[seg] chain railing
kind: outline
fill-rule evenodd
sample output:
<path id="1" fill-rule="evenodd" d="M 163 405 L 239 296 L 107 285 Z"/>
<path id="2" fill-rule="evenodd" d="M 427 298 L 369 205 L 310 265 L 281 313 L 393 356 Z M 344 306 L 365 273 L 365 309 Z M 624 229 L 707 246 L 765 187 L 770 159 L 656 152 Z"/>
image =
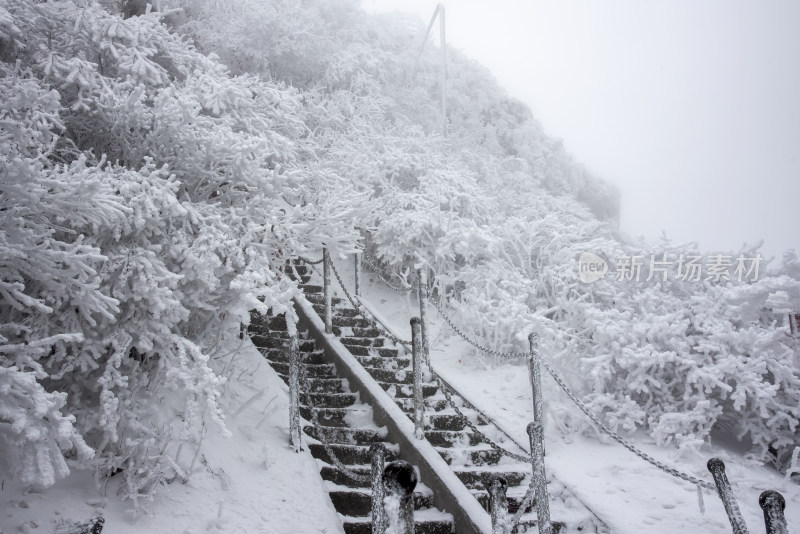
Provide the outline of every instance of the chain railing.
<path id="1" fill-rule="evenodd" d="M 411 285 L 396 286 L 384 278 L 382 274 L 380 273 L 380 269 L 370 260 L 366 256 L 362 256 L 361 263 L 362 265 L 366 265 L 372 273 L 378 277 L 388 288 L 396 292 L 403 293 L 414 291 L 416 288 Z"/>

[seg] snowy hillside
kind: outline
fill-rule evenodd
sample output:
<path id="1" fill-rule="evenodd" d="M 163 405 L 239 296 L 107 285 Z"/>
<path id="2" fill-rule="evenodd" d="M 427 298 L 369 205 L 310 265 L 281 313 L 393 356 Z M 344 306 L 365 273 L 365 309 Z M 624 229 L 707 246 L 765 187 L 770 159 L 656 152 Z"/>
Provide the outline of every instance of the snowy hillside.
<path id="1" fill-rule="evenodd" d="M 755 464 L 768 466 L 792 485 L 800 470 L 800 340 L 790 332 L 789 315 L 800 310 L 800 260 L 793 250 L 769 264 L 753 245 L 738 251 L 700 251 L 693 245 L 633 241 L 617 231 L 618 193 L 575 161 L 560 141 L 550 138 L 524 105 L 508 97 L 484 68 L 455 51 L 449 53 L 447 137 L 440 135 L 438 52 L 431 46 L 415 61 L 426 27 L 419 21 L 398 15 L 367 16 L 355 0 L 164 0 L 154 12 L 134 0 L 0 1 L 0 464 L 3 502 L 12 505 L 0 524 L 4 530 L 29 529 L 44 506 L 50 525 L 58 513 L 76 520 L 107 504 L 107 517 L 165 517 L 161 494 L 179 507 L 190 499 L 177 488 L 236 487 L 235 469 L 244 478 L 229 497 L 208 496 L 205 515 L 186 514 L 200 529 L 248 528 L 274 514 L 254 515 L 246 503 L 280 514 L 276 486 L 308 471 L 311 458 L 286 455 L 281 425 L 282 386 L 267 371 L 250 373 L 253 352 L 231 350 L 233 332 L 250 321 L 250 312 L 290 313 L 298 285 L 283 272 L 288 258 L 315 257 L 325 245 L 337 260 L 359 250 L 397 283 L 415 283 L 418 267 L 426 269 L 436 301 L 471 339 L 502 354 L 526 352 L 529 333 L 540 335 L 542 352 L 591 412 L 617 433 L 637 435 L 686 459 L 706 454 L 709 440 L 733 446 Z M 590 424 L 566 403 L 555 402 L 550 412 L 567 440 L 593 436 Z M 494 370 L 524 364 L 518 357 L 485 356 L 473 347 L 459 347 L 457 359 L 495 379 Z M 307 525 L 328 525 L 333 512 L 321 501 Z M 319 497 L 319 481 L 309 480 L 294 495 Z M 248 465 L 269 466 L 271 457 L 281 465 L 245 475 Z M 592 281 L 585 276 L 590 263 L 600 269 Z M 226 458 L 225 438 L 239 457 Z"/>

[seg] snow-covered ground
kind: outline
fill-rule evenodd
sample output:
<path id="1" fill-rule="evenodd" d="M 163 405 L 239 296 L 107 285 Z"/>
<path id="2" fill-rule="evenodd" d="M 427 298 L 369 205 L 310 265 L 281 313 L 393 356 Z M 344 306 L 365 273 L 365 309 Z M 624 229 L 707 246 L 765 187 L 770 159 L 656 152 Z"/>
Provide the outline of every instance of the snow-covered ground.
<path id="1" fill-rule="evenodd" d="M 214 424 L 209 424 L 191 477 L 186 484 L 174 483 L 164 486 L 148 514 L 132 519 L 127 511 L 130 507 L 116 496 L 118 481 L 114 477 L 101 481 L 103 491 L 99 491 L 91 475 L 77 470 L 44 493 L 25 493 L 17 486 L 6 482 L 0 491 L 0 534 L 25 533 L 51 534 L 58 526 L 101 515 L 106 519 L 104 531 L 110 534 L 172 533 L 181 534 L 210 533 L 241 534 L 334 534 L 343 532 L 340 521 L 323 487 L 316 462 L 306 450 L 297 455 L 288 445 L 288 388 L 262 358 L 249 339 L 242 343 L 234 336 L 231 347 L 237 351 L 226 374 L 230 377 L 223 402 L 227 415 L 227 426 L 233 436 L 224 438 Z"/>
<path id="2" fill-rule="evenodd" d="M 696 487 L 673 477 L 650 465 L 615 442 L 595 436 L 571 436 L 564 440 L 556 425 L 549 422 L 546 427 L 546 469 L 564 483 L 615 532 L 621 534 L 692 532 L 728 534 L 731 528 L 717 493 L 703 492 L 704 513 L 700 508 Z M 427 310 L 432 365 L 437 372 L 483 413 L 490 417 L 516 442 L 529 450 L 526 428 L 533 411 L 528 370 L 525 365 L 493 364 L 473 355 L 474 350 L 453 332 L 430 305 Z M 786 517 L 790 530 L 800 528 L 800 485 L 786 480 L 772 469 L 750 463 L 740 454 L 707 444 L 698 456 L 678 456 L 676 449 L 657 446 L 646 436 L 625 437 L 652 457 L 683 472 L 714 483 L 705 465 L 708 459 L 715 456 L 723 459 L 743 516 L 753 533 L 764 531 L 764 520 L 757 498 L 763 490 L 772 489 L 781 492 L 786 500 Z M 364 268 L 361 279 L 362 297 L 404 339 L 410 339 L 409 318 L 420 314 L 416 293 L 400 294 L 390 290 Z M 543 370 L 543 387 L 547 396 L 545 404 L 569 407 L 570 402 Z M 336 265 L 345 281 L 353 282 L 352 261 L 337 260 Z"/>

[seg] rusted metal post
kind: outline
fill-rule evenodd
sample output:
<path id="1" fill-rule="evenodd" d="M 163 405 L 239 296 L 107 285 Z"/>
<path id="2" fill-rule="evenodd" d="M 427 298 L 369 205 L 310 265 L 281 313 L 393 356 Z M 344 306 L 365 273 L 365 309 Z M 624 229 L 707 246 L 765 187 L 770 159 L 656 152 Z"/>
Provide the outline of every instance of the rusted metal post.
<path id="1" fill-rule="evenodd" d="M 510 534 L 510 526 L 508 523 L 508 504 L 506 495 L 508 486 L 506 480 L 502 477 L 496 476 L 492 476 L 486 485 L 489 496 L 489 502 L 492 527 L 492 534 Z"/>
<path id="2" fill-rule="evenodd" d="M 779 492 L 772 490 L 767 490 L 762 492 L 759 498 L 759 504 L 763 511 L 766 529 L 766 534 L 789 534 L 787 524 L 784 516 L 785 504 L 785 499 Z"/>
<path id="3" fill-rule="evenodd" d="M 370 445 L 371 467 L 371 485 L 372 495 L 371 508 L 372 534 L 384 534 L 386 527 L 386 520 L 383 503 L 385 494 L 383 476 L 384 476 L 385 446 L 381 443 L 377 442 Z"/>
<path id="4" fill-rule="evenodd" d="M 290 403 L 289 407 L 290 429 L 290 444 L 296 452 L 300 452 L 302 448 L 300 419 L 299 400 L 300 365 L 299 350 L 299 336 L 296 329 L 290 340 L 289 355 L 289 389 Z"/>
<path id="5" fill-rule="evenodd" d="M 421 331 L 421 336 L 422 348 L 425 362 L 429 364 L 429 348 L 426 324 L 426 301 L 428 297 L 427 278 L 427 274 L 424 267 L 418 270 L 418 276 L 419 284 L 418 291 L 420 311 Z"/>
<path id="6" fill-rule="evenodd" d="M 411 465 L 404 461 L 400 460 L 389 463 L 385 468 L 383 478 L 386 494 L 384 501 L 384 507 L 387 518 L 387 529 L 394 534 L 414 534 L 415 530 L 414 519 L 414 513 L 413 492 L 417 484 L 417 476 Z"/>
<path id="7" fill-rule="evenodd" d="M 412 354 L 413 376 L 413 401 L 414 413 L 415 439 L 424 439 L 424 405 L 422 385 L 423 350 L 421 345 L 421 320 L 417 317 L 412 317 L 410 321 L 412 334 Z"/>
<path id="8" fill-rule="evenodd" d="M 531 333 L 528 338 L 531 352 L 529 358 L 529 371 L 532 393 L 534 421 L 540 422 L 543 430 L 544 423 L 543 418 L 543 400 L 541 384 L 541 372 L 539 360 L 539 354 L 538 335 L 535 333 Z M 543 455 L 546 454 L 543 441 L 542 446 Z"/>
<path id="9" fill-rule="evenodd" d="M 356 296 L 360 296 L 360 281 L 361 259 L 360 254 L 356 253 L 354 255 L 354 271 L 355 293 Z"/>
<path id="10" fill-rule="evenodd" d="M 534 478 L 536 489 L 536 502 L 538 530 L 539 534 L 552 534 L 552 526 L 550 518 L 549 501 L 547 486 L 547 481 L 544 461 L 543 440 L 543 433 L 541 421 L 534 421 L 528 425 L 527 430 L 530 440 L 530 444 L 532 455 L 532 474 Z"/>
<path id="11" fill-rule="evenodd" d="M 331 293 L 330 258 L 328 248 L 323 248 L 323 282 L 324 302 L 325 310 L 324 314 L 325 334 L 332 334 L 332 316 Z"/>
<path id="12" fill-rule="evenodd" d="M 734 534 L 749 534 L 746 524 L 743 519 L 730 484 L 726 475 L 724 462 L 718 458 L 712 458 L 707 462 L 707 467 L 713 477 L 726 512 L 728 516 Z"/>

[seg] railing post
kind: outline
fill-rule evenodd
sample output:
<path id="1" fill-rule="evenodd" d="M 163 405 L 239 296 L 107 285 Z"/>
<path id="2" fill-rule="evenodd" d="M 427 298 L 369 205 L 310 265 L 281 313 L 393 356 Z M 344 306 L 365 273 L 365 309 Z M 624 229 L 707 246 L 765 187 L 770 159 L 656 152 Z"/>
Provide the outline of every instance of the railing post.
<path id="1" fill-rule="evenodd" d="M 429 354 L 430 356 L 426 324 L 426 301 L 428 296 L 427 279 L 427 275 L 424 267 L 418 270 L 418 275 L 419 285 L 418 292 L 420 309 L 421 331 L 422 349 L 424 352 L 424 358 L 426 362 L 429 362 Z"/>
<path id="2" fill-rule="evenodd" d="M 410 321 L 412 334 L 412 353 L 413 375 L 413 399 L 414 413 L 415 439 L 424 439 L 424 412 L 422 382 L 422 363 L 423 359 L 422 355 L 421 336 L 421 320 L 417 317 L 412 317 Z"/>
<path id="3" fill-rule="evenodd" d="M 496 476 L 492 476 L 486 485 L 489 496 L 489 501 L 492 529 L 492 534 L 510 534 L 508 519 L 508 504 L 506 495 L 507 491 L 507 481 L 502 477 Z"/>
<path id="4" fill-rule="evenodd" d="M 393 534 L 415 534 L 413 492 L 417 484 L 417 476 L 411 465 L 404 461 L 399 460 L 390 463 L 385 467 L 383 479 L 386 492 L 384 506 L 387 518 L 388 528 Z"/>
<path id="5" fill-rule="evenodd" d="M 299 379 L 300 369 L 299 346 L 299 336 L 296 329 L 290 340 L 289 357 L 289 389 L 290 403 L 289 407 L 290 429 L 290 443 L 296 453 L 302 450 L 300 418 L 299 401 Z"/>
<path id="6" fill-rule="evenodd" d="M 528 337 L 531 351 L 529 359 L 529 373 L 532 390 L 533 408 L 534 420 L 542 423 L 542 429 L 544 425 L 543 416 L 543 400 L 541 384 L 541 372 L 539 360 L 539 352 L 538 335 L 532 332 Z M 542 441 L 542 453 L 545 454 L 544 444 Z"/>
<path id="7" fill-rule="evenodd" d="M 356 296 L 360 296 L 360 281 L 361 259 L 361 255 L 358 253 L 354 253 L 354 271 L 355 293 Z"/>
<path id="8" fill-rule="evenodd" d="M 759 504 L 763 511 L 766 529 L 766 534 L 789 534 L 788 527 L 784 516 L 785 504 L 785 499 L 779 492 L 772 490 L 767 490 L 762 492 L 759 498 Z"/>
<path id="9" fill-rule="evenodd" d="M 728 516 L 734 534 L 749 534 L 747 528 L 740 511 L 728 479 L 726 475 L 724 462 L 718 458 L 712 458 L 707 462 L 707 467 L 713 477 L 726 512 Z"/>
<path id="10" fill-rule="evenodd" d="M 325 334 L 332 334 L 332 318 L 331 295 L 330 258 L 328 248 L 323 248 L 323 283 L 325 314 L 324 312 Z"/>
<path id="11" fill-rule="evenodd" d="M 383 479 L 384 475 L 385 447 L 382 443 L 377 442 L 370 445 L 371 467 L 371 485 L 372 495 L 371 508 L 372 534 L 384 534 L 386 527 L 386 519 L 383 505 L 385 492 Z"/>
<path id="12" fill-rule="evenodd" d="M 530 439 L 530 444 L 532 456 L 532 474 L 534 478 L 536 489 L 536 502 L 538 530 L 539 534 L 552 534 L 552 525 L 550 520 L 549 499 L 547 488 L 547 481 L 544 461 L 543 440 L 543 430 L 541 421 L 534 421 L 528 425 L 527 429 Z"/>

